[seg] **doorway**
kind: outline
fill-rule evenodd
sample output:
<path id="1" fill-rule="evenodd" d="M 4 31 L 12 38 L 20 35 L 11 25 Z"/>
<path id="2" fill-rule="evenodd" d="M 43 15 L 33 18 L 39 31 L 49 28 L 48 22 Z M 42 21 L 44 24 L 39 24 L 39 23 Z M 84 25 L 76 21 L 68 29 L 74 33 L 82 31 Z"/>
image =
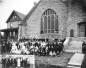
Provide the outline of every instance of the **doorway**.
<path id="1" fill-rule="evenodd" d="M 86 24 L 85 26 L 85 38 L 86 36 Z"/>
<path id="2" fill-rule="evenodd" d="M 74 30 L 72 28 L 70 31 L 70 37 L 74 37 Z"/>
<path id="3" fill-rule="evenodd" d="M 79 25 L 79 37 L 86 37 L 86 23 L 84 21 L 83 23 L 79 23 L 78 27 Z"/>

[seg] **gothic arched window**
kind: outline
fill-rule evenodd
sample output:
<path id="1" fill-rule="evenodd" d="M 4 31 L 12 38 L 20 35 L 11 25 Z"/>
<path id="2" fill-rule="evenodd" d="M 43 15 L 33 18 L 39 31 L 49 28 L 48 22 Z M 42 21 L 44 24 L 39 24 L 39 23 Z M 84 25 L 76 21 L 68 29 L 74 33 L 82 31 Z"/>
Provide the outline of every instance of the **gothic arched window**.
<path id="1" fill-rule="evenodd" d="M 50 33 L 58 33 L 58 18 L 55 11 L 51 9 L 47 9 L 43 14 L 41 18 L 41 34 Z"/>

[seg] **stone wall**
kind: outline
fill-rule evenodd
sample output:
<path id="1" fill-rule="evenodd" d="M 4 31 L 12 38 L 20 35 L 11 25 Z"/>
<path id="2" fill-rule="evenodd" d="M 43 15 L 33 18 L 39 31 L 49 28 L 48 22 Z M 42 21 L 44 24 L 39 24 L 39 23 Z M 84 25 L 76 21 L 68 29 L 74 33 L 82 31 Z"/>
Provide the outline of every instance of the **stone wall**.
<path id="1" fill-rule="evenodd" d="M 75 38 L 74 37 L 70 37 L 69 40 L 68 45 L 65 45 L 64 48 L 65 48 L 64 51 L 67 52 L 80 53 L 82 53 L 82 40 L 83 40 L 85 39 L 80 37 L 79 39 L 79 37 Z"/>
<path id="2" fill-rule="evenodd" d="M 68 26 L 67 31 L 67 36 L 70 36 L 70 30 L 73 29 L 74 31 L 74 37 L 78 37 L 79 35 L 79 27 L 78 23 L 83 22 L 85 22 L 86 20 L 85 21 L 86 17 L 86 13 L 83 7 L 80 2 L 76 1 L 78 2 L 73 3 L 75 4 L 71 3 L 70 2 L 69 9 L 68 17 L 67 26 Z"/>
<path id="3" fill-rule="evenodd" d="M 48 1 L 45 0 L 41 0 L 41 1 L 34 12 L 33 12 L 31 16 L 26 20 L 27 25 L 26 29 L 27 27 L 26 36 L 29 37 L 27 36 L 32 37 L 38 37 L 39 39 L 40 35 L 41 37 L 43 36 L 41 35 L 40 34 L 40 27 L 41 17 L 45 10 L 46 12 L 47 9 L 51 9 L 55 11 L 58 17 L 59 29 L 59 33 L 56 35 L 61 38 L 66 37 L 66 28 L 67 14 L 67 8 L 64 3 L 59 0 L 46 0 Z M 24 30 L 24 32 L 25 32 L 25 31 Z"/>
<path id="4" fill-rule="evenodd" d="M 83 22 L 85 22 L 86 20 L 86 13 L 83 7 L 80 2 L 76 1 L 77 2 L 73 3 L 72 0 L 69 1 L 69 0 L 64 1 L 60 0 L 40 0 L 40 2 L 37 7 L 33 12 L 30 17 L 29 16 L 26 20 L 27 26 L 23 27 L 21 28 L 23 28 L 22 31 L 22 36 L 29 37 L 27 38 L 31 37 L 35 37 L 37 38 L 44 37 L 42 38 L 52 36 L 59 38 L 63 38 L 70 37 L 70 31 L 71 29 L 74 30 L 74 37 L 78 37 L 80 32 L 79 31 L 79 27 L 78 23 Z M 58 17 L 59 28 L 59 32 L 56 34 L 42 34 L 44 35 L 40 34 L 40 27 L 41 23 L 40 25 L 41 19 L 41 17 L 45 10 L 46 11 L 47 9 L 51 9 L 55 11 Z"/>

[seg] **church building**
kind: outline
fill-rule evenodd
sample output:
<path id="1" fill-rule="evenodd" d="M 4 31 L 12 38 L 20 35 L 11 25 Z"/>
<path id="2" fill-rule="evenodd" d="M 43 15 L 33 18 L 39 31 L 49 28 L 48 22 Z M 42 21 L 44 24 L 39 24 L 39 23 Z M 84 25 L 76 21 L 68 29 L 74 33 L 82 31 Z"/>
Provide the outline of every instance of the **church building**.
<path id="1" fill-rule="evenodd" d="M 86 7 L 82 4 L 85 3 L 80 0 L 40 0 L 39 2 L 34 4 L 34 6 L 28 14 L 27 14 L 19 25 L 18 30 L 18 38 L 51 38 L 49 39 L 54 38 L 58 38 L 63 39 L 67 37 L 86 37 Z"/>
<path id="2" fill-rule="evenodd" d="M 86 10 L 84 6 L 81 4 L 84 4 L 80 1 L 82 0 L 40 0 L 32 9 L 27 15 L 22 23 L 22 25 L 20 25 L 20 29 L 21 31 L 20 35 L 22 35 L 19 37 L 34 38 L 59 38 L 74 37 L 86 37 Z"/>

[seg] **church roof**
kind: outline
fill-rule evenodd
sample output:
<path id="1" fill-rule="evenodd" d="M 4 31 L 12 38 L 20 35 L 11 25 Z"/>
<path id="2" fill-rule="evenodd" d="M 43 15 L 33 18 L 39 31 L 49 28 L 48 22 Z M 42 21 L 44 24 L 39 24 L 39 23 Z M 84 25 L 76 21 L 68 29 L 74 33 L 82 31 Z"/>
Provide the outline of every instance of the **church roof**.
<path id="1" fill-rule="evenodd" d="M 21 21 L 24 20 L 25 16 L 25 15 L 15 10 L 13 10 L 6 22 L 7 24 L 11 18 L 12 17 L 14 13 L 19 17 Z"/>
<path id="2" fill-rule="evenodd" d="M 41 0 L 30 10 L 30 11 L 26 16 L 23 21 L 22 23 L 22 24 L 26 24 L 24 23 L 23 22 L 26 22 L 27 19 L 30 18 L 30 17 L 35 10 L 38 6 L 40 4 Z"/>

